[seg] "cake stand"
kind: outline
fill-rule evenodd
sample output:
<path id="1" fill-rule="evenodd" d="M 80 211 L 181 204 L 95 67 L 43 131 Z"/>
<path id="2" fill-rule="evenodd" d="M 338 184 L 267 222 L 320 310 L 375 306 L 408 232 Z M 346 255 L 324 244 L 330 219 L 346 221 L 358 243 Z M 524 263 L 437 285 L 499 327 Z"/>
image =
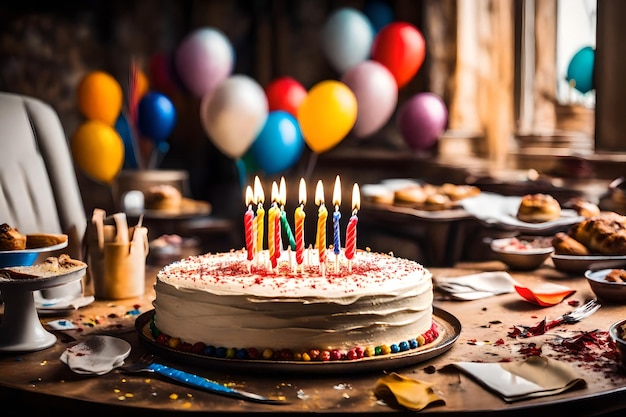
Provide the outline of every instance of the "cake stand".
<path id="1" fill-rule="evenodd" d="M 56 336 L 44 329 L 39 319 L 34 300 L 33 292 L 38 290 L 51 288 L 81 280 L 84 275 L 87 264 L 81 268 L 65 274 L 61 274 L 43 278 L 21 279 L 12 279 L 0 274 L 0 290 L 4 304 L 4 313 L 0 327 L 0 352 L 21 352 L 41 350 L 52 346 L 57 340 Z M 59 249 L 67 245 L 66 241 L 64 244 L 15 252 L 43 253 Z M 2 251 L 0 255 L 0 262 L 5 255 L 15 256 L 19 254 Z"/>

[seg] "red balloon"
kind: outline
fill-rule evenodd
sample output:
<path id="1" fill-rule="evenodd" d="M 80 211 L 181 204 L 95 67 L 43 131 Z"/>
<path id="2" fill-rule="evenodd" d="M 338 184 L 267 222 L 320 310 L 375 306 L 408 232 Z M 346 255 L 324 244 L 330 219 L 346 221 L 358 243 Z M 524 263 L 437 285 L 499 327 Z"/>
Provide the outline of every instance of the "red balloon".
<path id="1" fill-rule="evenodd" d="M 268 101 L 269 111 L 275 111 L 280 110 L 285 111 L 297 117 L 298 108 L 308 93 L 305 88 L 299 82 L 292 78 L 284 76 L 286 77 L 280 77 L 271 82 L 266 88 L 265 91 Z"/>
<path id="2" fill-rule="evenodd" d="M 402 22 L 393 22 L 382 28 L 375 38 L 372 47 L 372 59 L 379 62 L 388 68 L 393 75 L 399 88 L 405 86 L 417 73 L 424 61 L 425 57 L 425 41 L 421 32 L 411 24 Z"/>

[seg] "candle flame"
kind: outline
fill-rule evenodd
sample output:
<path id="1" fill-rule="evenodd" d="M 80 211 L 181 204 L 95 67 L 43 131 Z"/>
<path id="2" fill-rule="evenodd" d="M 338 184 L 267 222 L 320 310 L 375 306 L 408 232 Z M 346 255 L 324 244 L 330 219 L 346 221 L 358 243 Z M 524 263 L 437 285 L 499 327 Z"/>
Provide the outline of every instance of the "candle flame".
<path id="1" fill-rule="evenodd" d="M 333 204 L 337 209 L 341 202 L 341 189 L 340 178 L 337 174 L 334 186 L 333 195 Z"/>
<path id="2" fill-rule="evenodd" d="M 357 183 L 356 182 L 353 186 L 352 197 L 352 204 L 353 210 L 359 210 L 360 208 L 360 194 L 359 187 Z"/>
<path id="3" fill-rule="evenodd" d="M 249 206 L 253 203 L 254 199 L 253 195 L 253 191 L 251 186 L 247 186 L 245 196 L 246 205 Z"/>
<path id="4" fill-rule="evenodd" d="M 324 193 L 323 184 L 321 180 L 318 180 L 318 182 L 316 186 L 315 197 L 315 203 L 316 205 L 320 205 L 324 204 Z"/>
<path id="5" fill-rule="evenodd" d="M 278 203 L 283 207 L 286 203 L 286 185 L 285 178 L 281 177 L 279 186 L 278 195 Z"/>
<path id="6" fill-rule="evenodd" d="M 278 184 L 274 181 L 272 182 L 271 195 L 271 200 L 273 203 L 277 203 L 279 198 Z"/>
<path id="7" fill-rule="evenodd" d="M 300 179 L 299 188 L 299 202 L 302 206 L 306 204 L 307 196 L 306 183 L 303 177 Z"/>
<path id="8" fill-rule="evenodd" d="M 255 176 L 254 185 L 254 201 L 259 204 L 265 203 L 264 202 L 265 198 L 263 189 L 260 180 L 258 176 Z"/>

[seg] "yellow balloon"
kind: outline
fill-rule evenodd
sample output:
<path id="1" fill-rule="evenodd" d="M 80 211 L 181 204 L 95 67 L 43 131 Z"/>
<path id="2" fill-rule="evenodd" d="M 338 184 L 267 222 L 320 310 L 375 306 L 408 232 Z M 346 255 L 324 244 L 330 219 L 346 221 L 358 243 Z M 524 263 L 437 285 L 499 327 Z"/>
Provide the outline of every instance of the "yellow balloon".
<path id="1" fill-rule="evenodd" d="M 121 111 L 123 102 L 123 95 L 121 86 L 114 77 L 107 73 L 102 71 L 93 71 L 86 75 L 79 84 L 77 92 L 78 104 L 79 109 L 86 118 L 93 120 L 97 120 L 112 126 L 114 125 Z"/>
<path id="2" fill-rule="evenodd" d="M 357 116 L 357 102 L 356 97 L 349 87 L 342 82 L 331 80 L 326 80 L 315 85 L 309 92 L 298 109 L 297 117 L 305 141 L 312 151 L 319 153 L 327 151 L 341 142 L 354 126 Z"/>
<path id="3" fill-rule="evenodd" d="M 71 144 L 71 149 L 73 158 L 77 165 L 85 174 L 98 181 L 110 184 L 122 168 L 124 160 L 124 147 L 123 140 L 114 128 L 98 120 L 89 120 L 80 125 L 72 137 Z"/>

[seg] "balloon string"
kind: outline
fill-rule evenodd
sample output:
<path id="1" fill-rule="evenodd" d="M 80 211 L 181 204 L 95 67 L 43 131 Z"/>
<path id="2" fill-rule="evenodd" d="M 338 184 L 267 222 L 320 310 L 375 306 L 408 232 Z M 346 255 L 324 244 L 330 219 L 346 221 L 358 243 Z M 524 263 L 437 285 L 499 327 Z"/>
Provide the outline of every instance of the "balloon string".
<path id="1" fill-rule="evenodd" d="M 305 174 L 305 179 L 308 183 L 309 182 L 318 157 L 318 153 L 314 152 L 312 152 L 309 158 L 309 160 L 307 168 Z"/>

